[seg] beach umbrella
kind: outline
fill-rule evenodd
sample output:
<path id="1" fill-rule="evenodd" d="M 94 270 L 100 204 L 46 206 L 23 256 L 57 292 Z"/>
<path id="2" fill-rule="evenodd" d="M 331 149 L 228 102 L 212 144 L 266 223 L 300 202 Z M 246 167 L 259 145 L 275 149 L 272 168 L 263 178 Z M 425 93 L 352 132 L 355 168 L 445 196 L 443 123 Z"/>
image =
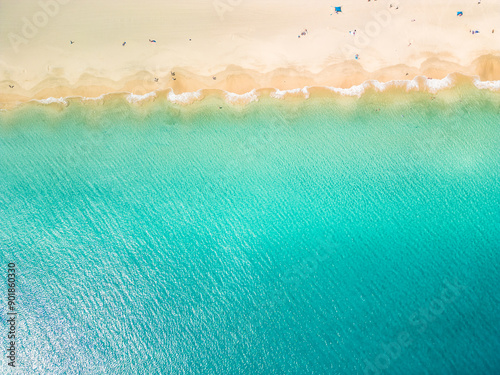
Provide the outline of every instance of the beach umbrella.
<path id="1" fill-rule="evenodd" d="M 342 12 L 341 7 L 335 7 L 335 12 L 337 13 Z"/>

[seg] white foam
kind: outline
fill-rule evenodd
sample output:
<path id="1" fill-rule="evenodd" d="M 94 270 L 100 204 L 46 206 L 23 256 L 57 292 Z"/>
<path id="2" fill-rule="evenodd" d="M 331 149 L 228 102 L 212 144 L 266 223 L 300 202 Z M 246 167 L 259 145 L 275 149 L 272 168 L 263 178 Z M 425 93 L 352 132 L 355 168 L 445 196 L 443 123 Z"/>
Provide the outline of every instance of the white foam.
<path id="1" fill-rule="evenodd" d="M 365 88 L 370 84 L 367 82 L 365 82 L 359 85 L 355 85 L 349 88 L 347 88 L 327 87 L 327 89 L 344 96 L 356 96 L 360 97 L 365 91 Z"/>
<path id="2" fill-rule="evenodd" d="M 410 81 L 407 81 L 407 86 L 406 86 L 408 91 L 413 90 L 418 90 L 419 86 L 417 81 L 418 80 L 414 79 Z"/>
<path id="3" fill-rule="evenodd" d="M 486 89 L 494 91 L 500 91 L 500 80 L 494 81 L 482 81 L 478 78 L 480 77 L 475 77 L 473 81 L 473 84 L 479 89 Z"/>
<path id="4" fill-rule="evenodd" d="M 257 96 L 256 91 L 255 89 L 251 91 L 243 94 L 238 94 L 232 93 L 225 91 L 225 101 L 231 104 L 248 104 L 254 101 L 258 101 L 258 94 Z"/>
<path id="5" fill-rule="evenodd" d="M 309 98 L 309 94 L 308 87 L 307 85 L 306 87 L 286 90 L 275 89 L 275 92 L 271 93 L 270 96 L 277 99 L 282 99 L 284 98 L 286 94 L 292 94 L 303 93 L 305 98 Z"/>
<path id="6" fill-rule="evenodd" d="M 382 92 L 392 87 L 402 87 L 406 89 L 406 91 L 427 89 L 429 92 L 435 93 L 439 91 L 452 86 L 453 84 L 453 80 L 449 75 L 442 79 L 430 79 L 426 77 L 418 76 L 411 80 L 394 80 L 386 82 L 382 82 L 375 80 L 366 81 L 359 85 L 355 85 L 349 88 L 326 87 L 330 90 L 345 96 L 355 96 L 360 97 L 368 88 L 372 87 L 377 91 Z M 421 85 L 420 82 L 424 82 L 424 85 Z"/>
<path id="7" fill-rule="evenodd" d="M 435 79 L 427 78 L 425 85 L 431 93 L 436 93 L 439 91 L 452 86 L 453 85 L 453 81 L 450 76 L 451 75 L 449 75 L 442 79 Z"/>
<path id="8" fill-rule="evenodd" d="M 394 87 L 402 87 L 406 89 L 406 91 L 409 91 L 414 89 L 418 89 L 419 87 L 418 81 L 415 79 L 411 80 L 393 80 L 386 82 L 373 81 L 369 81 L 370 84 L 378 91 L 384 91 L 389 88 Z"/>
<path id="9" fill-rule="evenodd" d="M 168 100 L 172 102 L 172 103 L 181 104 L 187 104 L 191 103 L 196 100 L 197 100 L 201 97 L 201 93 L 200 90 L 199 90 L 195 92 L 187 92 L 179 94 L 175 94 L 172 89 L 167 96 Z"/>
<path id="10" fill-rule="evenodd" d="M 91 101 L 91 100 L 95 101 L 104 99 L 105 96 L 109 94 L 101 94 L 100 96 L 96 97 L 81 97 L 82 100 L 87 101 Z"/>
<path id="11" fill-rule="evenodd" d="M 62 97 L 58 98 L 50 97 L 49 98 L 41 99 L 33 99 L 36 101 L 43 104 L 59 103 L 67 105 L 67 101 Z"/>
<path id="12" fill-rule="evenodd" d="M 402 87 L 409 91 L 413 90 L 420 91 L 428 91 L 435 94 L 439 91 L 454 86 L 453 73 L 442 79 L 433 79 L 422 76 L 418 76 L 411 80 L 396 80 L 385 82 L 380 82 L 376 80 L 372 80 L 366 81 L 361 84 L 352 86 L 349 88 L 343 88 L 319 86 L 327 89 L 344 96 L 355 96 L 360 97 L 367 89 L 373 88 L 381 93 L 391 87 Z M 255 89 L 243 94 L 239 94 L 223 91 L 224 93 L 226 102 L 230 104 L 246 104 L 259 100 L 259 95 Z M 202 98 L 202 90 L 175 94 L 171 88 L 166 98 L 171 102 L 178 104 L 189 104 Z M 288 94 L 303 94 L 304 98 L 308 99 L 310 95 L 309 91 L 310 85 L 305 87 L 286 90 L 275 89 L 275 92 L 270 93 L 270 97 L 277 99 L 283 99 Z M 68 106 L 67 98 L 80 98 L 85 101 L 92 100 L 101 100 L 106 96 L 114 93 L 108 93 L 95 97 L 79 97 L 57 98 L 51 97 L 43 99 L 32 99 L 42 104 L 60 103 Z M 472 81 L 476 88 L 481 89 L 487 89 L 493 91 L 500 91 L 500 80 L 492 81 L 481 81 L 479 77 L 475 76 Z M 129 92 L 126 98 L 129 103 L 136 103 L 144 100 L 148 98 L 157 96 L 157 92 L 153 91 L 142 95 L 137 95 Z"/>
<path id="13" fill-rule="evenodd" d="M 136 103 L 151 97 L 155 97 L 156 96 L 156 92 L 152 91 L 154 92 L 150 92 L 143 95 L 138 95 L 131 93 L 126 97 L 127 101 L 131 103 Z"/>

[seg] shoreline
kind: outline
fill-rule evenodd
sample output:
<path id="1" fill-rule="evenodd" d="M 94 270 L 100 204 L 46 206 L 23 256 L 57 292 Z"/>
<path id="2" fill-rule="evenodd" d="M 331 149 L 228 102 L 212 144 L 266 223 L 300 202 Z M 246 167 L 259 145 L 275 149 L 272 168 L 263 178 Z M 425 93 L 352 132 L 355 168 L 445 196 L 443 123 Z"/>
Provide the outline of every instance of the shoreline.
<path id="1" fill-rule="evenodd" d="M 418 75 L 411 79 L 390 80 L 385 82 L 374 79 L 369 79 L 349 87 L 339 87 L 323 85 L 308 85 L 287 89 L 272 87 L 258 87 L 242 93 L 233 92 L 220 88 L 202 88 L 192 91 L 184 91 L 176 92 L 174 87 L 157 88 L 147 92 L 149 82 L 145 80 L 141 86 L 134 86 L 141 90 L 128 91 L 124 90 L 104 92 L 99 91 L 110 87 L 105 86 L 97 87 L 78 87 L 75 91 L 101 94 L 93 96 L 88 96 L 73 94 L 70 88 L 65 87 L 52 90 L 45 89 L 39 92 L 55 92 L 69 95 L 41 97 L 44 95 L 39 94 L 32 98 L 24 97 L 17 97 L 10 96 L 5 100 L 6 95 L 0 94 L 0 106 L 0 110 L 7 111 L 28 104 L 38 104 L 43 105 L 58 104 L 66 107 L 73 101 L 88 102 L 104 102 L 116 98 L 120 98 L 132 105 L 150 102 L 163 99 L 173 104 L 182 105 L 187 105 L 198 102 L 210 97 L 217 97 L 230 105 L 245 105 L 263 98 L 270 98 L 276 100 L 292 99 L 296 98 L 307 99 L 311 96 L 333 97 L 337 95 L 348 97 L 355 97 L 359 98 L 367 92 L 375 92 L 379 93 L 395 91 L 399 93 L 406 93 L 419 92 L 434 95 L 446 90 L 465 85 L 480 90 L 487 90 L 500 93 L 500 79 L 490 80 L 482 80 L 480 75 L 466 75 L 458 72 L 448 74 L 442 78 L 434 78 Z M 138 83 L 136 81 L 129 81 L 128 86 Z"/>
<path id="2" fill-rule="evenodd" d="M 245 95 L 253 90 L 274 89 L 282 91 L 295 90 L 306 87 L 331 87 L 343 90 L 359 86 L 371 81 L 377 81 L 383 83 L 414 80 L 421 76 L 434 79 L 444 79 L 450 75 L 457 74 L 472 77 L 476 76 L 482 81 L 500 81 L 500 56 L 489 54 L 480 57 L 472 62 L 468 68 L 446 61 L 431 58 L 427 60 L 418 68 L 401 64 L 371 72 L 364 70 L 360 63 L 351 61 L 327 66 L 317 74 L 295 68 L 281 68 L 265 73 L 232 65 L 212 76 L 205 76 L 194 74 L 183 68 L 163 69 L 161 73 L 142 70 L 115 81 L 105 77 L 94 76 L 88 73 L 84 74 L 73 84 L 65 78 L 48 75 L 39 82 L 24 85 L 13 80 L 0 80 L 0 87 L 6 87 L 0 94 L 0 108 L 10 107 L 33 100 L 44 100 L 50 98 L 61 98 L 76 97 L 97 98 L 103 95 L 123 92 L 141 96 L 153 92 L 164 90 L 173 90 L 176 95 L 197 92 L 201 90 L 219 90 L 238 95 Z"/>
<path id="3" fill-rule="evenodd" d="M 498 48 L 499 32 L 495 33 L 500 4 L 491 0 L 476 3 L 469 0 L 444 1 L 420 0 L 418 4 L 399 0 L 351 0 L 343 5 L 341 13 L 334 12 L 331 3 L 292 0 L 282 4 L 262 0 L 226 2 L 223 8 L 193 0 L 181 2 L 152 0 L 145 4 L 132 0 L 123 0 L 119 8 L 111 3 L 90 0 L 83 3 L 69 0 L 52 0 L 27 4 L 9 3 L 2 12 L 0 34 L 0 109 L 10 108 L 34 100 L 75 97 L 97 98 L 114 93 L 130 93 L 134 99 L 149 93 L 171 90 L 176 95 L 192 96 L 202 91 L 217 90 L 228 93 L 231 101 L 260 90 L 275 90 L 278 97 L 285 91 L 297 93 L 307 87 L 328 87 L 340 90 L 362 90 L 359 86 L 371 81 L 386 82 L 414 80 L 421 76 L 441 80 L 454 73 L 489 81 L 500 81 L 500 52 Z"/>

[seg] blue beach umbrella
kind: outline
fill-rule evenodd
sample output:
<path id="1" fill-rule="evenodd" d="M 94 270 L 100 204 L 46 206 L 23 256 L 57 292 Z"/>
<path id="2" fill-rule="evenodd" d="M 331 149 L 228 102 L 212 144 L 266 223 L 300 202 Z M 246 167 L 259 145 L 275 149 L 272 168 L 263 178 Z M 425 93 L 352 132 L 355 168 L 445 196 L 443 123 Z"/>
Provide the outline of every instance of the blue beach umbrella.
<path id="1" fill-rule="evenodd" d="M 463 16 L 463 12 L 461 11 L 457 11 L 457 16 Z"/>
<path id="2" fill-rule="evenodd" d="M 335 7 L 335 12 L 337 13 L 342 12 L 341 7 Z"/>

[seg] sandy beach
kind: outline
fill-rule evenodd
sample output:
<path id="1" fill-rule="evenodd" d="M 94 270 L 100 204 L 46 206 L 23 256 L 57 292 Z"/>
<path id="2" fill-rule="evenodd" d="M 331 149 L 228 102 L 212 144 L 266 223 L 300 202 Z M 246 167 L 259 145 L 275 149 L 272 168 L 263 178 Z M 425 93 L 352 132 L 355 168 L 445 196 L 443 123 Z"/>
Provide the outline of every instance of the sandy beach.
<path id="1" fill-rule="evenodd" d="M 151 0 L 146 3 L 128 0 L 120 2 L 120 6 L 113 2 L 57 0 L 42 0 L 38 2 L 2 4 L 0 18 L 0 107 L 7 108 L 33 99 L 60 98 L 76 96 L 93 97 L 115 92 L 128 92 L 139 96 L 152 91 L 172 89 L 175 94 L 214 89 L 240 94 L 267 88 L 286 90 L 315 86 L 348 88 L 372 79 L 381 82 L 412 79 L 418 76 L 441 79 L 452 73 L 478 77 L 482 81 L 500 81 L 500 62 L 498 18 L 500 3 L 490 0 L 429 1 L 351 0 L 344 2 L 319 1 L 314 3 L 295 0 L 270 4 L 261 0 L 219 0 L 204 2 L 190 0 L 181 2 Z M 335 13 L 335 6 L 341 6 L 341 12 Z"/>

